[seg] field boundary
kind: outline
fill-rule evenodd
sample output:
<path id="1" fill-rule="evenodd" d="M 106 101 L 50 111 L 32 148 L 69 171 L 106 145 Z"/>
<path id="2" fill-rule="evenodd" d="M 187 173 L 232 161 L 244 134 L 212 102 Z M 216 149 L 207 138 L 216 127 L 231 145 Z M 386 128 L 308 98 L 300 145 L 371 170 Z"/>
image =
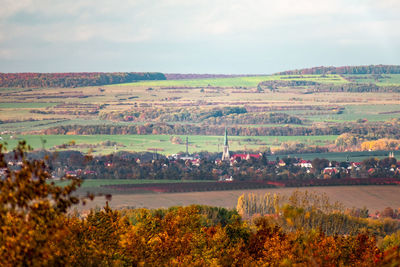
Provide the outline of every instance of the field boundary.
<path id="1" fill-rule="evenodd" d="M 131 184 L 100 185 L 100 187 L 114 190 L 118 192 L 133 193 L 145 193 L 149 192 L 158 193 L 196 192 L 211 191 L 234 190 L 259 189 L 268 188 L 295 187 L 333 186 L 347 186 L 370 185 L 400 185 L 400 179 L 394 178 L 347 178 L 345 179 L 320 179 L 298 180 L 270 181 L 243 181 L 221 182 L 216 181 L 212 182 L 182 183 L 153 183 Z"/>

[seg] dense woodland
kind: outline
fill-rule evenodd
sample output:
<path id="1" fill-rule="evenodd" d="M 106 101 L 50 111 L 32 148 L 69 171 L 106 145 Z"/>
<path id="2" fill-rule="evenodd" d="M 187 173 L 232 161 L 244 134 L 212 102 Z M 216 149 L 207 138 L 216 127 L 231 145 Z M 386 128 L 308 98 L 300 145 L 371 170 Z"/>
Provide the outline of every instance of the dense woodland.
<path id="1" fill-rule="evenodd" d="M 303 69 L 295 70 L 280 72 L 277 74 L 282 75 L 290 75 L 313 74 L 400 74 L 400 65 L 370 65 L 368 66 L 354 66 L 332 67 L 318 67 Z"/>
<path id="2" fill-rule="evenodd" d="M 314 86 L 310 87 L 311 90 L 321 92 L 355 92 L 359 93 L 366 92 L 400 92 L 400 86 L 377 86 L 376 84 L 370 83 L 348 83 L 344 84 L 337 85 L 333 84 L 318 84 Z"/>
<path id="3" fill-rule="evenodd" d="M 320 83 L 312 81 L 299 81 L 295 80 L 291 81 L 274 80 L 272 81 L 265 81 L 258 84 L 258 88 L 264 90 L 264 88 L 273 91 L 283 87 L 300 87 L 308 90 L 304 93 L 321 92 L 351 92 L 355 93 L 370 92 L 400 92 L 400 86 L 379 86 L 373 83 L 357 83 L 353 82 L 340 84 L 326 83 Z"/>
<path id="4" fill-rule="evenodd" d="M 206 109 L 192 108 L 139 108 L 124 111 L 104 112 L 100 113 L 99 117 L 104 120 L 141 122 L 186 122 L 212 124 L 250 124 L 302 124 L 302 120 L 300 118 L 283 113 L 277 112 L 248 112 L 247 107 L 227 107 Z"/>
<path id="5" fill-rule="evenodd" d="M 134 82 L 141 80 L 164 80 L 167 78 L 161 73 L 151 73 L 147 72 L 139 73 L 128 72 L 114 73 L 99 73 L 95 72 L 93 73 L 0 73 L 0 87 L 4 87 L 8 88 L 12 87 L 23 88 L 35 88 L 58 87 L 73 87 L 96 86 L 111 84 Z"/>
<path id="6" fill-rule="evenodd" d="M 398 221 L 389 218 L 369 222 L 363 219 L 365 212 L 344 214 L 338 205 L 328 203 L 323 196 L 293 194 L 286 205 L 277 205 L 276 196 L 272 197 L 272 205 L 266 206 L 267 215 L 258 214 L 253 196 L 239 198 L 237 210 L 200 206 L 178 207 L 157 210 L 135 209 L 113 210 L 107 205 L 101 210 L 91 211 L 86 217 L 76 213 L 67 213 L 75 204 L 93 197 L 79 198 L 73 194 L 82 182 L 78 178 L 69 177 L 69 186 L 61 187 L 50 182 L 51 177 L 43 161 L 29 161 L 24 158 L 25 145 L 21 144 L 16 150 L 16 158 L 24 163 L 19 170 L 10 170 L 4 160 L 4 154 L 0 153 L 0 166 L 6 169 L 5 179 L 0 179 L 0 263 L 4 266 L 36 266 L 40 265 L 55 266 L 169 266 L 173 265 L 220 266 L 310 265 L 361 266 L 396 266 L 400 264 L 400 238 Z M 373 223 L 375 231 L 368 231 Z M 246 216 L 248 220 L 243 220 L 241 215 Z"/>
<path id="7" fill-rule="evenodd" d="M 400 127 L 399 120 L 395 119 L 388 122 L 366 122 L 362 121 L 337 124 L 333 124 L 326 126 L 293 127 L 289 125 L 282 127 L 275 126 L 269 127 L 260 126 L 250 127 L 237 125 L 227 127 L 229 136 L 304 136 L 327 135 L 340 135 L 346 133 L 363 136 L 367 140 L 374 140 L 382 138 L 387 138 L 400 139 Z M 69 125 L 54 127 L 41 131 L 42 134 L 71 134 L 82 135 L 105 134 L 141 134 L 139 135 L 152 134 L 183 135 L 216 135 L 220 136 L 224 134 L 225 126 L 217 124 L 210 125 L 188 124 L 183 124 L 177 123 L 173 124 L 165 123 L 147 123 L 143 124 L 123 125 Z M 219 121 L 216 117 L 215 122 Z M 295 121 L 295 119 L 289 119 Z"/>

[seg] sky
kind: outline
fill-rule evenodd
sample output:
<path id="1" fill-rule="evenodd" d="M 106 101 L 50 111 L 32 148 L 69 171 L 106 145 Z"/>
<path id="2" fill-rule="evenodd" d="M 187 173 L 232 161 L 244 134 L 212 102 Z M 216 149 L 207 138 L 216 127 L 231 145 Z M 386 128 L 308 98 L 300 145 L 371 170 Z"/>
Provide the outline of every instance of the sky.
<path id="1" fill-rule="evenodd" d="M 308 67 L 383 64 L 400 64 L 400 0 L 242 0 L 73 0 L 0 0 L 0 72 L 79 72 L 156 71 L 168 73 L 268 74 L 281 71 Z"/>

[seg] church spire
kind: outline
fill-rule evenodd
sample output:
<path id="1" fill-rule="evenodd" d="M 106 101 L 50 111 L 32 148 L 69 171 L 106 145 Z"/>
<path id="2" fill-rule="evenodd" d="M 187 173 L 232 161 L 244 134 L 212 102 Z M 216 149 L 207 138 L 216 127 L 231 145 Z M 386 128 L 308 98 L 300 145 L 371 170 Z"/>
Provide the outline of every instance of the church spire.
<path id="1" fill-rule="evenodd" d="M 228 140 L 228 136 L 226 127 L 225 126 L 225 130 L 224 143 L 223 152 L 221 160 L 225 161 L 229 161 L 230 160 L 229 145 Z"/>
<path id="2" fill-rule="evenodd" d="M 228 140 L 227 129 L 225 126 L 225 131 L 224 142 L 224 146 L 228 146 Z"/>

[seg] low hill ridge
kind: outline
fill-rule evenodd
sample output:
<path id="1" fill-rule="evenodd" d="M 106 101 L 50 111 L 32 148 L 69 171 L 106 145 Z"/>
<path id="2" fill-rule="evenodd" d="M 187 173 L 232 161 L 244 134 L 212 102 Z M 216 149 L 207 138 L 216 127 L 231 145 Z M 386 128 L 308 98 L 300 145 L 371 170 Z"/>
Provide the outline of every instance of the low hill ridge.
<path id="1" fill-rule="evenodd" d="M 360 66 L 343 66 L 339 67 L 329 66 L 328 67 L 322 66 L 317 67 L 300 69 L 285 71 L 277 73 L 275 74 L 279 75 L 294 75 L 317 74 L 400 74 L 400 65 L 362 65 Z"/>
<path id="2" fill-rule="evenodd" d="M 95 86 L 105 85 L 109 84 L 126 83 L 144 80 L 165 80 L 166 78 L 164 74 L 155 72 L 115 72 L 111 73 L 95 72 L 78 72 L 74 73 L 0 73 L 0 87 L 34 88 L 45 87 L 72 87 Z"/>

